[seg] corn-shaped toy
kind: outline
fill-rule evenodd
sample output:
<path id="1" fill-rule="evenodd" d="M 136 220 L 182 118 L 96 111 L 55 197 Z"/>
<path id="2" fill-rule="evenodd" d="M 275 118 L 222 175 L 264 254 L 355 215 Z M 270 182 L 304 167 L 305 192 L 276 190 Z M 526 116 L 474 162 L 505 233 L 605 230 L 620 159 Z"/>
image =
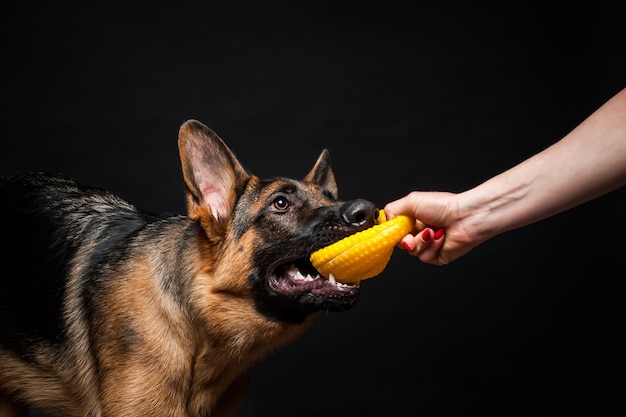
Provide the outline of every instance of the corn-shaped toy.
<path id="1" fill-rule="evenodd" d="M 383 271 L 390 259 L 396 244 L 407 234 L 413 230 L 415 223 L 413 219 L 407 216 L 398 216 L 387 222 L 383 210 L 379 210 L 378 224 L 369 228 L 351 235 L 312 253 L 310 259 L 313 265 L 321 275 L 329 279 L 348 284 L 355 284 L 363 280 L 374 277 Z"/>

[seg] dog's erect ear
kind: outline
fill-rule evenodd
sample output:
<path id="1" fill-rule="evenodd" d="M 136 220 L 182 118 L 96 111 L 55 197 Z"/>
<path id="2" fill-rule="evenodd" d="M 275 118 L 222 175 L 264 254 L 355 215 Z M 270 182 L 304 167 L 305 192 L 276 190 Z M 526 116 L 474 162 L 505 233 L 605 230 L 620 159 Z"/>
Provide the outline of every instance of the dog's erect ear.
<path id="1" fill-rule="evenodd" d="M 238 195 L 249 176 L 231 151 L 217 134 L 200 122 L 195 120 L 188 120 L 180 127 L 178 141 L 179 150 L 184 180 L 188 190 L 187 196 L 188 212 L 190 218 L 197 220 L 210 214 L 216 219 L 225 218 L 229 216 L 237 199 Z"/>
<path id="2" fill-rule="evenodd" d="M 338 199 L 338 189 L 334 175 L 331 167 L 330 154 L 328 150 L 324 149 L 321 153 L 312 169 L 305 178 L 304 181 L 315 183 L 330 192 L 335 199 Z"/>

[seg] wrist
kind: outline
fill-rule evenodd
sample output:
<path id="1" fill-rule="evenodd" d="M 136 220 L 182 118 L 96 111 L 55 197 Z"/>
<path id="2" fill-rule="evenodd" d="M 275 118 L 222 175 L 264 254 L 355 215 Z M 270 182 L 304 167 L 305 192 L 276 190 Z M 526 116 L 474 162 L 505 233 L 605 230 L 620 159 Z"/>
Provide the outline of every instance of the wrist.
<path id="1" fill-rule="evenodd" d="M 531 187 L 531 183 L 527 182 L 511 187 L 506 184 L 500 184 L 489 181 L 459 195 L 459 204 L 458 213 L 462 224 L 472 242 L 479 244 L 501 233 L 515 228 L 523 208 L 521 203 Z"/>

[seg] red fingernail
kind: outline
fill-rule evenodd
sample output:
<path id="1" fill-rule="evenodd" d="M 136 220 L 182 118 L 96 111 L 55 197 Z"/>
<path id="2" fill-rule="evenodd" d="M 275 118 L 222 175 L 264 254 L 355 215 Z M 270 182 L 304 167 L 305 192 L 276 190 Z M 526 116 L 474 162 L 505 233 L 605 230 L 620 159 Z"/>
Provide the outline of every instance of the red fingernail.
<path id="1" fill-rule="evenodd" d="M 409 243 L 405 242 L 402 242 L 402 244 L 405 250 L 409 251 L 413 250 L 412 249 Z"/>
<path id="2" fill-rule="evenodd" d="M 424 242 L 425 242 L 429 241 L 432 237 L 432 234 L 430 229 L 426 229 L 422 234 L 422 238 Z"/>
<path id="3" fill-rule="evenodd" d="M 436 240 L 440 239 L 443 235 L 445 231 L 445 229 L 444 228 L 440 228 L 435 231 L 434 238 Z"/>

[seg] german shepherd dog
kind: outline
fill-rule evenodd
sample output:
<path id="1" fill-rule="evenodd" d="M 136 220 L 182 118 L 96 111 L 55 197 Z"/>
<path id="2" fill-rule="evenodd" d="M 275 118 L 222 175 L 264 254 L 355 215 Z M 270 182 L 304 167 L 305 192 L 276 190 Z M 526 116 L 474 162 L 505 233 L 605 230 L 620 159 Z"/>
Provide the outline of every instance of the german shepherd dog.
<path id="1" fill-rule="evenodd" d="M 308 174 L 301 180 L 279 178 L 264 180 L 246 171 L 229 148 L 211 129 L 194 119 L 181 125 L 178 141 L 187 201 L 187 215 L 157 215 L 145 212 L 106 191 L 79 184 L 63 177 L 40 173 L 18 174 L 0 180 L 0 248 L 4 270 L 0 284 L 0 416 L 25 415 L 26 407 L 35 407 L 56 415 L 84 417 L 195 416 L 236 416 L 244 397 L 247 374 L 255 363 L 303 334 L 319 311 L 346 311 L 359 300 L 359 287 L 330 281 L 320 276 L 307 259 L 311 252 L 375 224 L 376 210 L 374 203 L 360 199 L 340 202 L 328 150 L 324 149 Z"/>

